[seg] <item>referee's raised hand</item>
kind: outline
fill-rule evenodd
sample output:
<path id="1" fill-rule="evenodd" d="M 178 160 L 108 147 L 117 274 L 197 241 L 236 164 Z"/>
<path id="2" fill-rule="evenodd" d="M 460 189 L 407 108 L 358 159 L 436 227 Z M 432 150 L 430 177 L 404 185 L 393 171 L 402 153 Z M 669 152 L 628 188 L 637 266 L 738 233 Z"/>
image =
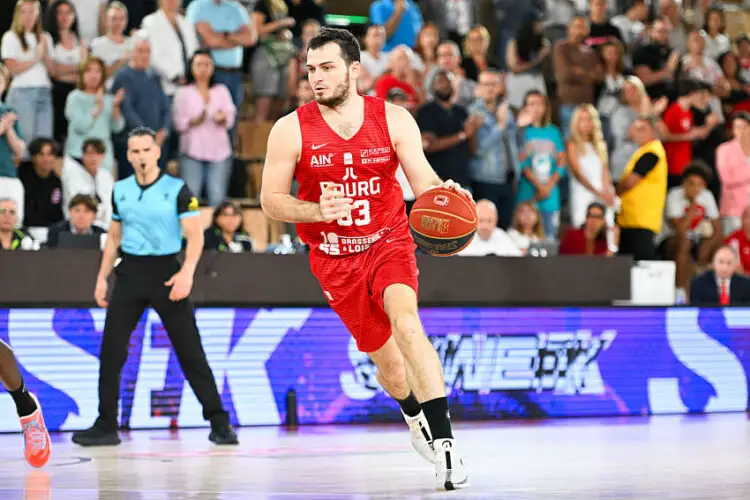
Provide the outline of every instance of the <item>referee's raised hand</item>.
<path id="1" fill-rule="evenodd" d="M 193 277 L 188 271 L 180 270 L 171 277 L 165 284 L 165 286 L 172 287 L 169 295 L 169 299 L 176 302 L 184 299 L 188 297 L 191 291 L 193 283 Z"/>

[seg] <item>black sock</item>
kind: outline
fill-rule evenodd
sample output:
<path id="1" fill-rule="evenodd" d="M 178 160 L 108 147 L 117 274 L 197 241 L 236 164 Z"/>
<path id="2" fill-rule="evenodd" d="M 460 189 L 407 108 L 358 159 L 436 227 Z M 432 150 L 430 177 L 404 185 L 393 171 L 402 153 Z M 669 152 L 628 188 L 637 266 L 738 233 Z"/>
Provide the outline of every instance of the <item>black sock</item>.
<path id="1" fill-rule="evenodd" d="M 433 439 L 453 439 L 448 405 L 448 401 L 446 397 L 441 397 L 422 403 L 422 408 L 425 414 L 426 419 L 429 424 Z"/>
<path id="2" fill-rule="evenodd" d="M 418 415 L 422 410 L 422 409 L 413 392 L 409 392 L 411 393 L 406 398 L 402 400 L 396 399 L 400 406 L 402 411 L 409 417 L 414 417 Z"/>
<path id="3" fill-rule="evenodd" d="M 36 403 L 27 390 L 24 383 L 20 388 L 14 391 L 8 391 L 14 401 L 17 411 L 19 417 L 23 417 L 28 416 L 35 412 L 38 408 Z"/>

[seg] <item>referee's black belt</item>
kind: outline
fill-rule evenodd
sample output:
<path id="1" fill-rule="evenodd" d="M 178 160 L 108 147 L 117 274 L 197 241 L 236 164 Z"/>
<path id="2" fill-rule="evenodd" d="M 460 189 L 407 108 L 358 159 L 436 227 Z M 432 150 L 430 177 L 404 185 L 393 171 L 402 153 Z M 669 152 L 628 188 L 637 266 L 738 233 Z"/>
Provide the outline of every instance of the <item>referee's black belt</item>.
<path id="1" fill-rule="evenodd" d="M 139 263 L 155 265 L 174 262 L 177 258 L 178 254 L 154 255 L 139 255 L 129 254 L 125 252 L 121 252 L 120 255 L 123 261 L 130 263 L 139 264 Z"/>

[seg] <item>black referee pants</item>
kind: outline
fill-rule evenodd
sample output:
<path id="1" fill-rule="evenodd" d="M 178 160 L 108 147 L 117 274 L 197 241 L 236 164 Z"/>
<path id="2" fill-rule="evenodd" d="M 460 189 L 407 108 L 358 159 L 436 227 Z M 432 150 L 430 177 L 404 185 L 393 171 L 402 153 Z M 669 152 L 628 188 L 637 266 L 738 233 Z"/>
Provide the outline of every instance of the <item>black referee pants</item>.
<path id="1" fill-rule="evenodd" d="M 208 364 L 197 327 L 192 304 L 188 298 L 175 303 L 169 299 L 170 288 L 163 284 L 181 268 L 175 256 L 151 257 L 125 256 L 115 270 L 116 282 L 109 301 L 100 353 L 99 398 L 99 418 L 96 425 L 105 430 L 116 430 L 118 425 L 118 406 L 121 372 L 127 358 L 130 336 L 146 308 L 150 306 L 159 314 L 184 374 L 202 406 L 204 419 L 216 424 L 229 423 L 229 415 L 223 408 L 212 371 Z"/>

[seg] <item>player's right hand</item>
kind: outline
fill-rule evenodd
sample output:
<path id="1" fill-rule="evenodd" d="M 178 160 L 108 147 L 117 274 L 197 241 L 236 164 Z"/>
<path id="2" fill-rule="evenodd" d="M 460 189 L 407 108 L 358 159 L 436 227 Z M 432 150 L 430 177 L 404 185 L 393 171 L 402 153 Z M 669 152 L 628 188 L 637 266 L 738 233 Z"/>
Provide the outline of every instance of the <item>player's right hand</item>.
<path id="1" fill-rule="evenodd" d="M 108 285 L 106 279 L 97 279 L 95 290 L 95 299 L 97 304 L 100 308 L 104 308 L 108 307 L 108 303 L 106 297 L 108 289 Z"/>
<path id="2" fill-rule="evenodd" d="M 333 187 L 326 187 L 323 191 L 320 198 L 320 209 L 323 222 L 331 222 L 346 217 L 351 214 L 353 199 L 344 197 L 343 193 Z"/>

